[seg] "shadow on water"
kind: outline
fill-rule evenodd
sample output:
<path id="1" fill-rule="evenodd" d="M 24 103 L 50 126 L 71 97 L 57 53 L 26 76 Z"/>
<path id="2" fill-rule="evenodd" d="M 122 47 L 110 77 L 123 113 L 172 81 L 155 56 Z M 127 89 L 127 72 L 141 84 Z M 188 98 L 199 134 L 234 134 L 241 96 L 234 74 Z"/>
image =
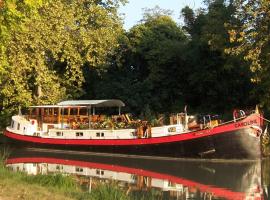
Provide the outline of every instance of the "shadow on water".
<path id="1" fill-rule="evenodd" d="M 128 194 L 139 198 L 150 199 L 225 199 L 269 199 L 270 160 L 247 162 L 218 162 L 194 161 L 172 160 L 161 160 L 141 158 L 119 157 L 107 155 L 100 156 L 86 152 L 78 152 L 54 150 L 34 149 L 13 149 L 5 150 L 2 159 L 6 157 L 6 167 L 14 171 L 23 171 L 31 175 L 60 173 L 73 176 L 85 191 L 89 192 L 101 182 L 114 182 Z"/>

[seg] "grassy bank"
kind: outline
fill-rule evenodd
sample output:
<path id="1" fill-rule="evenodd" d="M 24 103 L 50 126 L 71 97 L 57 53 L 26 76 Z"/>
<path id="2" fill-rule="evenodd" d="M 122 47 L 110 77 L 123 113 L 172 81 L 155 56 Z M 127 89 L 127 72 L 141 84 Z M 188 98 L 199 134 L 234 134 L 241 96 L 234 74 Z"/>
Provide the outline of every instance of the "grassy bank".
<path id="1" fill-rule="evenodd" d="M 5 167 L 2 163 L 0 169 L 0 200 L 14 200 L 18 199 L 23 200 L 90 200 L 156 200 L 163 199 L 162 196 L 161 191 L 149 190 L 151 191 L 140 191 L 130 192 L 128 188 L 124 189 L 120 188 L 116 182 L 108 182 L 98 183 L 91 191 L 91 192 L 84 190 L 80 186 L 72 176 L 67 176 L 59 174 L 45 175 L 35 175 L 37 176 L 30 175 L 20 172 L 14 172 Z"/>
<path id="2" fill-rule="evenodd" d="M 111 200 L 115 199 L 116 200 L 124 200 L 129 198 L 124 191 L 120 189 L 114 184 L 100 184 L 97 188 L 93 189 L 91 193 L 83 191 L 73 178 L 70 176 L 65 176 L 60 174 L 52 175 L 43 175 L 29 176 L 24 173 L 20 172 L 13 172 L 6 168 L 1 164 L 0 171 L 0 200 L 12 200 L 16 199 L 35 200 L 44 200 L 48 199 L 52 200 L 60 200 L 65 199 L 69 200 L 76 199 L 80 200 L 83 199 L 99 200 L 97 199 Z"/>
<path id="3" fill-rule="evenodd" d="M 45 175 L 29 176 L 23 173 L 19 172 L 13 172 L 2 166 L 0 168 L 0 200 L 13 200 L 17 199 L 24 200 L 86 200 L 137 200 L 157 200 L 162 199 L 162 195 L 160 195 L 160 191 L 156 191 L 143 192 L 138 191 L 134 193 L 129 193 L 127 189 L 122 189 L 118 187 L 117 183 L 112 182 L 110 183 L 100 183 L 90 192 L 82 190 L 77 184 L 73 178 L 69 176 L 57 175 Z"/>
<path id="4" fill-rule="evenodd" d="M 103 184 L 97 185 L 91 192 L 85 191 L 82 188 L 78 183 L 76 178 L 72 176 L 68 175 L 56 174 L 40 175 L 28 175 L 25 173 L 19 171 L 15 172 L 5 166 L 5 160 L 8 156 L 9 150 L 5 148 L 4 149 L 0 148 L 0 200 L 12 200 L 16 199 L 35 200 L 60 200 L 65 199 L 70 200 L 75 199 L 73 200 L 89 199 L 93 200 L 102 199 L 106 200 L 107 199 L 118 199 L 120 200 L 129 199 L 124 190 L 119 189 L 115 183 Z"/>
<path id="5" fill-rule="evenodd" d="M 154 191 L 146 192 L 142 192 L 138 191 L 134 193 L 133 192 L 129 192 L 128 187 L 125 189 L 120 188 L 117 183 L 118 182 L 109 181 L 97 183 L 89 193 L 88 189 L 83 189 L 78 182 L 75 176 L 58 174 L 38 175 L 27 175 L 26 173 L 18 171 L 16 172 L 12 171 L 4 165 L 4 158 L 8 155 L 8 151 L 2 151 L 0 154 L 0 200 L 13 200 L 17 199 L 24 200 L 61 200 L 65 199 L 70 200 L 130 200 L 140 199 L 141 200 L 162 199 L 159 193 L 152 192 Z"/>
<path id="6" fill-rule="evenodd" d="M 53 199 L 57 200 L 64 199 L 80 199 L 83 195 L 82 191 L 77 187 L 75 181 L 71 177 L 67 176 L 66 177 L 59 174 L 55 175 L 45 175 L 29 176 L 24 173 L 20 172 L 14 172 L 7 169 L 1 162 L 0 171 L 0 199 L 6 200 L 13 199 L 38 199 L 36 200 L 43 199 Z"/>

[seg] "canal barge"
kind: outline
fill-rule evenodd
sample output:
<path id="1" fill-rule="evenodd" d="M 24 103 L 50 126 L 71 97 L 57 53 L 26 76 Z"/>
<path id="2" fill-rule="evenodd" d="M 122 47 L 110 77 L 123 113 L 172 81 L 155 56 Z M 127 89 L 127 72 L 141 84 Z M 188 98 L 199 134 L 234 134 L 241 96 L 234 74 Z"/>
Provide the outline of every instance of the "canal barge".
<path id="1" fill-rule="evenodd" d="M 43 147 L 86 150 L 100 152 L 136 155 L 187 158 L 235 159 L 259 159 L 263 156 L 261 146 L 261 139 L 263 124 L 263 118 L 257 109 L 248 113 L 240 110 L 234 111 L 232 120 L 224 122 L 209 115 L 201 117 L 200 120 L 193 116 L 187 114 L 187 112 L 179 113 L 171 117 L 169 125 L 151 126 L 147 121 L 131 120 L 129 115 L 125 114 L 121 114 L 121 108 L 126 105 L 121 100 L 79 100 L 75 101 L 64 101 L 54 105 L 32 106 L 28 115 L 19 114 L 12 117 L 11 125 L 6 128 L 4 135 L 12 141 L 24 145 Z M 116 107 L 118 112 L 117 115 L 105 116 L 97 112 L 103 109 L 112 107 Z"/>

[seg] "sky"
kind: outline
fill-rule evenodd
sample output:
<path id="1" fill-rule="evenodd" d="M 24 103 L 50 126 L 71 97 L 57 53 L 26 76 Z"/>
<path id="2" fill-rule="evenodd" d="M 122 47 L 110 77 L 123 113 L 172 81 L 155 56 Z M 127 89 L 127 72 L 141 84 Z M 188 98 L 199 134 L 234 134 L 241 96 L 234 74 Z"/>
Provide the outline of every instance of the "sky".
<path id="1" fill-rule="evenodd" d="M 143 9 L 144 8 L 154 8 L 157 4 L 160 8 L 164 9 L 168 9 L 173 11 L 173 15 L 172 16 L 174 20 L 178 23 L 182 22 L 179 18 L 181 9 L 187 5 L 192 9 L 196 9 L 202 6 L 202 1 L 204 0 L 127 0 L 130 2 L 125 5 L 126 6 L 121 6 L 119 12 L 120 13 L 124 14 L 124 28 L 127 30 L 136 24 L 142 19 Z"/>

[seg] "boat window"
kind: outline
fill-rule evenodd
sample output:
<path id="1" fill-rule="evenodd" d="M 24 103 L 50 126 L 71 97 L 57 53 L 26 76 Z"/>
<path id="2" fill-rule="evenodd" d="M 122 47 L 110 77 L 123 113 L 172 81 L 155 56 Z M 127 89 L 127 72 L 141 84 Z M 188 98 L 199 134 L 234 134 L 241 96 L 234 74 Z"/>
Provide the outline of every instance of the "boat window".
<path id="1" fill-rule="evenodd" d="M 77 167 L 76 166 L 76 170 L 75 168 L 76 172 L 83 172 L 83 168 Z"/>
<path id="2" fill-rule="evenodd" d="M 49 108 L 49 115 L 53 115 L 54 113 L 54 109 L 53 108 Z"/>
<path id="3" fill-rule="evenodd" d="M 57 165 L 56 168 L 56 170 L 63 170 L 63 166 L 61 165 Z"/>
<path id="4" fill-rule="evenodd" d="M 56 135 L 59 136 L 63 136 L 63 132 L 56 132 Z"/>
<path id="5" fill-rule="evenodd" d="M 98 131 L 96 134 L 96 137 L 100 137 L 100 133 Z"/>
<path id="6" fill-rule="evenodd" d="M 80 113 L 78 114 L 83 115 L 87 115 L 87 108 L 81 108 L 80 111 Z"/>
<path id="7" fill-rule="evenodd" d="M 56 108 L 54 110 L 53 108 L 53 113 L 56 117 L 58 114 L 58 109 Z"/>
<path id="8" fill-rule="evenodd" d="M 49 111 L 48 108 L 44 108 L 43 114 L 44 116 L 48 116 L 49 115 Z"/>
<path id="9" fill-rule="evenodd" d="M 68 115 L 68 108 L 63 108 L 63 112 L 62 110 L 63 114 L 64 115 Z"/>
<path id="10" fill-rule="evenodd" d="M 39 108 L 34 108 L 32 111 L 32 115 L 35 116 L 40 116 L 41 114 L 41 109 Z"/>
<path id="11" fill-rule="evenodd" d="M 83 132 L 76 132 L 76 136 L 83 136 Z"/>
<path id="12" fill-rule="evenodd" d="M 20 123 L 18 123 L 17 126 L 17 130 L 20 130 Z"/>
<path id="13" fill-rule="evenodd" d="M 102 137 L 104 137 L 104 133 L 102 131 L 101 136 Z"/>
<path id="14" fill-rule="evenodd" d="M 11 123 L 11 127 L 14 128 L 14 121 L 12 119 Z"/>
<path id="15" fill-rule="evenodd" d="M 168 130 L 168 132 L 176 132 L 176 127 L 169 127 Z"/>
<path id="16" fill-rule="evenodd" d="M 77 110 L 78 112 L 77 108 L 71 108 L 70 111 L 70 115 L 77 115 Z"/>

